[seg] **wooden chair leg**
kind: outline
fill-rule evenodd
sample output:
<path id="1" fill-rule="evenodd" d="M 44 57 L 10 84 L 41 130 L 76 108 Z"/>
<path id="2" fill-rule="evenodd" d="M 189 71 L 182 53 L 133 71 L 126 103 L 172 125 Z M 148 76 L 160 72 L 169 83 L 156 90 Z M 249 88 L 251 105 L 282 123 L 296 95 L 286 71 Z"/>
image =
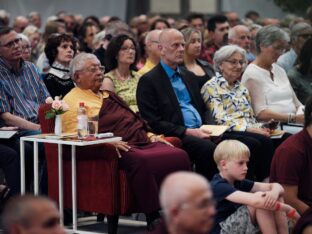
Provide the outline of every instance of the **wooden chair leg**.
<path id="1" fill-rule="evenodd" d="M 107 217 L 108 229 L 108 234 L 117 234 L 118 223 L 119 217 L 118 215 L 111 215 L 113 216 L 108 215 Z"/>

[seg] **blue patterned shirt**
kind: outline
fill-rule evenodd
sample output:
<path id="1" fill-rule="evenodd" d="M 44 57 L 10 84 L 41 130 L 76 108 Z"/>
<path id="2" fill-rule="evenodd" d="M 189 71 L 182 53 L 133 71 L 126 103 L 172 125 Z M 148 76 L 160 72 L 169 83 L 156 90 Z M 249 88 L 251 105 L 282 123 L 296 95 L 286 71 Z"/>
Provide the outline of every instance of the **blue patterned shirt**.
<path id="1" fill-rule="evenodd" d="M 185 84 L 184 83 L 179 73 L 179 69 L 176 71 L 171 68 L 162 61 L 161 60 L 161 64 L 165 71 L 171 83 L 181 108 L 182 113 L 185 127 L 190 128 L 197 128 L 201 126 L 202 125 L 202 121 L 200 115 L 196 109 L 195 109 L 191 103 L 191 98 Z"/>
<path id="2" fill-rule="evenodd" d="M 12 68 L 4 59 L 0 58 L 0 113 L 9 112 L 14 115 L 25 119 L 29 121 L 34 123 L 38 123 L 38 119 L 37 117 L 39 106 L 44 103 L 46 98 L 50 96 L 43 82 L 40 78 L 40 74 L 34 64 L 24 61 L 21 62 L 21 66 L 18 71 L 14 71 Z"/>

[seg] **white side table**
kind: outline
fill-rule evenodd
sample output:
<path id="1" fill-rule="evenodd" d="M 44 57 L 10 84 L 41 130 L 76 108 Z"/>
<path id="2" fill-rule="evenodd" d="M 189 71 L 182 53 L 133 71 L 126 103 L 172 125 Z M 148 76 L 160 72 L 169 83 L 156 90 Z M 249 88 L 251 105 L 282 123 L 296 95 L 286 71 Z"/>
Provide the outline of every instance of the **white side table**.
<path id="1" fill-rule="evenodd" d="M 86 141 L 73 139 L 52 139 L 48 137 L 53 134 L 39 134 L 41 135 L 26 136 L 20 138 L 20 153 L 21 175 L 21 194 L 25 194 L 25 149 L 24 144 L 26 141 L 33 142 L 34 146 L 34 192 L 37 196 L 39 191 L 38 160 L 38 143 L 49 143 L 58 145 L 58 167 L 59 199 L 59 210 L 62 223 L 63 221 L 63 174 L 62 145 L 71 145 L 72 175 L 72 199 L 73 221 L 73 229 L 71 230 L 75 233 L 89 233 L 91 232 L 79 231 L 77 229 L 77 209 L 76 186 L 76 146 L 80 147 L 100 144 L 104 143 L 115 142 L 123 139 L 120 137 L 114 137 L 94 140 L 90 141 Z"/>

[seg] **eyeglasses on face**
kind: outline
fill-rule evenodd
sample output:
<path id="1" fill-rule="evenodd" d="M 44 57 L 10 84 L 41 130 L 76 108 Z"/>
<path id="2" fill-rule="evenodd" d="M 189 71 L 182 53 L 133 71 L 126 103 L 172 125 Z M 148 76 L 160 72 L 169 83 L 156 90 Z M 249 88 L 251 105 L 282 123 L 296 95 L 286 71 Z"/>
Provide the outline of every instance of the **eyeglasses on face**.
<path id="1" fill-rule="evenodd" d="M 89 71 L 87 72 L 94 73 L 98 71 L 98 70 L 102 73 L 106 72 L 105 71 L 105 67 L 103 66 L 92 66 L 90 67 L 89 67 L 85 69 L 82 70 L 87 71 Z"/>
<path id="2" fill-rule="evenodd" d="M 299 37 L 303 37 L 301 38 L 306 39 L 312 38 L 312 34 L 310 33 L 304 33 L 296 35 Z"/>
<path id="3" fill-rule="evenodd" d="M 121 47 L 121 49 L 120 50 L 124 52 L 126 52 L 135 51 L 135 47 Z"/>
<path id="4" fill-rule="evenodd" d="M 22 45 L 22 50 L 30 50 L 31 49 L 31 45 Z"/>
<path id="5" fill-rule="evenodd" d="M 246 62 L 245 60 L 226 60 L 224 61 L 232 65 L 233 66 L 239 66 L 237 65 L 243 66 L 247 63 Z"/>
<path id="6" fill-rule="evenodd" d="M 19 44 L 20 43 L 22 39 L 21 38 L 17 38 L 13 40 L 12 40 L 7 43 L 3 45 L 0 45 L 1 47 L 5 47 L 10 49 L 14 47 L 16 45 L 14 44 Z"/>

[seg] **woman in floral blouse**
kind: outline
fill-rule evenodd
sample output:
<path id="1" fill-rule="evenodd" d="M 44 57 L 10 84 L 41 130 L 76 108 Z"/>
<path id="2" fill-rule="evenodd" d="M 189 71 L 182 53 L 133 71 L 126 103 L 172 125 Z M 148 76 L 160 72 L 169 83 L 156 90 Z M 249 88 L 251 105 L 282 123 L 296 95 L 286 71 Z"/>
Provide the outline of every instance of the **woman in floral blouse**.
<path id="1" fill-rule="evenodd" d="M 259 126 L 252 110 L 250 97 L 248 91 L 240 82 L 241 75 L 247 63 L 245 50 L 235 45 L 229 45 L 221 48 L 214 54 L 214 68 L 217 74 L 203 86 L 201 90 L 202 96 L 207 107 L 211 110 L 217 124 L 230 126 L 230 131 L 235 131 L 235 134 L 242 135 L 252 141 L 256 141 L 260 146 L 259 148 L 263 151 L 260 158 L 256 158 L 256 167 L 259 171 L 256 171 L 256 176 L 261 178 L 265 175 L 268 176 L 272 157 L 274 152 L 272 140 L 270 138 L 270 130 L 261 128 Z M 268 149 L 267 144 L 272 147 Z"/>

